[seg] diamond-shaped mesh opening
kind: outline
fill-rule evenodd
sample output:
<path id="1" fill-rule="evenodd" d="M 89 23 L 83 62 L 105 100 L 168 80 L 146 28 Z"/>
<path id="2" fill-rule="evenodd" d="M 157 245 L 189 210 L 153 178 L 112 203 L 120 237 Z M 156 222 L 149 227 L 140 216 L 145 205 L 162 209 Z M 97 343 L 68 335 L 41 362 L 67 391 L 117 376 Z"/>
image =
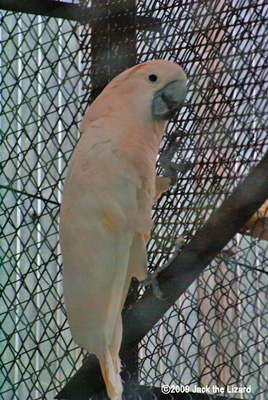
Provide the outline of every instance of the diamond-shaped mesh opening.
<path id="1" fill-rule="evenodd" d="M 149 267 L 153 269 L 165 263 L 178 248 L 187 244 L 212 213 L 261 159 L 268 149 L 267 122 L 267 62 L 268 46 L 267 37 L 268 7 L 264 0 L 254 2 L 246 0 L 232 1 L 107 1 L 79 2 L 91 10 L 89 24 L 80 22 L 1 10 L 1 133 L 2 137 L 0 154 L 1 168 L 0 194 L 1 198 L 1 245 L 0 356 L 1 360 L 0 399 L 52 399 L 82 364 L 83 352 L 73 343 L 65 313 L 61 279 L 62 264 L 58 239 L 59 206 L 67 165 L 79 135 L 79 124 L 88 104 L 114 75 L 133 64 L 155 58 L 164 58 L 180 63 L 188 75 L 188 93 L 186 102 L 177 119 L 170 122 L 159 155 L 166 151 L 170 134 L 177 132 L 177 148 L 172 162 L 185 166 L 178 175 L 178 183 L 153 206 L 154 226 L 148 248 Z M 205 398 L 212 399 L 216 394 L 228 398 L 266 400 L 268 391 L 268 313 L 267 309 L 268 277 L 264 271 L 267 264 L 267 212 L 264 206 L 252 222 L 236 235 L 199 278 L 194 282 L 141 342 L 133 355 L 135 370 L 124 371 L 126 386 L 125 399 L 158 398 L 160 385 L 179 385 L 192 391 L 197 387 L 224 388 L 224 393 L 211 393 Z M 249 393 L 235 393 L 226 391 L 228 386 L 251 388 Z M 164 173 L 158 161 L 157 173 Z M 170 393 L 168 398 L 175 399 L 178 394 Z M 194 395 L 185 393 L 186 399 L 192 399 Z"/>

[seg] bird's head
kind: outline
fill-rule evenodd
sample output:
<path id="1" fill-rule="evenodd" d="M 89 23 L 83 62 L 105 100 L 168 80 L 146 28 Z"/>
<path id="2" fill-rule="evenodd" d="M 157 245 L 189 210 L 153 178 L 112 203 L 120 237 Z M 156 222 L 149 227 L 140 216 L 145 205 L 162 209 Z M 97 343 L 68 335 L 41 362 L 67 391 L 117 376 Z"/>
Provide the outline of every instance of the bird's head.
<path id="1" fill-rule="evenodd" d="M 186 95 L 186 82 L 187 78 L 182 68 L 177 64 L 173 62 L 164 60 L 151 60 L 133 67 L 125 71 L 116 77 L 107 87 L 107 89 L 117 90 L 127 99 L 126 94 L 128 97 L 129 103 L 137 107 L 138 105 L 143 106 L 153 119 L 158 120 L 167 120 L 173 117 L 182 106 Z"/>
<path id="2" fill-rule="evenodd" d="M 182 106 L 186 95 L 186 82 L 187 78 L 182 68 L 177 64 L 173 62 L 164 60 L 151 60 L 133 67 L 121 73 L 109 83 L 100 95 L 91 106 L 91 118 L 95 119 L 95 109 L 104 116 L 108 114 L 120 117 L 120 120 L 135 121 L 147 127 L 151 125 L 161 125 L 160 131 L 166 126 L 167 120 L 173 117 Z"/>

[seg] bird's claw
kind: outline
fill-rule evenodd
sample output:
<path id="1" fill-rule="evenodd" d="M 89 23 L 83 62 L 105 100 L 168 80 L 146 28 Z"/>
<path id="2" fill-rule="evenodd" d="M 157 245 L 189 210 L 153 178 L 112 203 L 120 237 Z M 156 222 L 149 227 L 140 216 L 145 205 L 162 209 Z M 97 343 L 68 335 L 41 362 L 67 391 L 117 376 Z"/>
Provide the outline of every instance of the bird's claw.
<path id="1" fill-rule="evenodd" d="M 164 177 L 170 177 L 171 185 L 175 185 L 177 178 L 178 173 L 186 173 L 192 167 L 192 163 L 188 161 L 184 162 L 179 162 L 179 163 L 171 161 L 175 154 L 178 150 L 181 145 L 180 141 L 176 141 L 177 138 L 186 134 L 181 131 L 175 131 L 171 134 L 167 148 L 163 151 L 159 159 L 159 162 L 162 168 L 165 170 Z"/>
<path id="2" fill-rule="evenodd" d="M 166 167 L 165 171 L 166 171 L 163 176 L 165 177 L 169 177 L 171 185 L 173 186 L 176 184 L 178 176 L 178 173 L 185 173 L 192 168 L 192 163 L 190 162 L 182 162 L 178 163 L 178 164 L 174 162 L 170 162 L 168 170 Z"/>
<path id="3" fill-rule="evenodd" d="M 142 286 L 146 288 L 148 287 L 152 287 L 153 292 L 155 296 L 156 297 L 161 300 L 165 300 L 166 298 L 166 297 L 161 290 L 159 284 L 157 276 L 158 276 L 159 272 L 155 272 L 151 274 L 147 276 L 147 278 L 140 282 Z"/>

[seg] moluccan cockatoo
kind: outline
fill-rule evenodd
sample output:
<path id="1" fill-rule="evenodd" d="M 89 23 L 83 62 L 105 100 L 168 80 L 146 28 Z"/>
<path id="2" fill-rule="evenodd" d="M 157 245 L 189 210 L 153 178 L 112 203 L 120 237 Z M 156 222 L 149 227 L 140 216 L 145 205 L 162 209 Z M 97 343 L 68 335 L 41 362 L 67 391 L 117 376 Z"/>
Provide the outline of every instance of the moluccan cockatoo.
<path id="1" fill-rule="evenodd" d="M 186 94 L 186 76 L 181 67 L 173 62 L 161 60 L 152 60 L 128 69 L 112 80 L 87 110 L 81 125 L 82 135 L 72 155 L 65 183 L 60 215 L 60 240 L 63 258 L 63 286 L 68 320 L 74 341 L 89 352 L 96 354 L 99 360 L 108 395 L 111 400 L 121 400 L 123 390 L 120 374 L 120 365 L 119 352 L 122 336 L 121 313 L 132 277 L 143 280 L 147 277 L 147 261 L 146 244 L 150 237 L 152 204 L 156 197 L 170 186 L 170 178 L 156 177 L 155 165 L 160 143 L 169 119 L 181 108 Z"/>

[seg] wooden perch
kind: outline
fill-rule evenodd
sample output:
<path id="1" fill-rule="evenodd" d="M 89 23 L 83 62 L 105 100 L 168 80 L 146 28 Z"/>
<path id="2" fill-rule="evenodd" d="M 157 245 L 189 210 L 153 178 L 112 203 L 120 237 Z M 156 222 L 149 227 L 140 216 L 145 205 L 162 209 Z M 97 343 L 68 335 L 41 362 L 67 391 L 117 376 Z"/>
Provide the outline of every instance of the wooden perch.
<path id="1" fill-rule="evenodd" d="M 162 301 L 154 296 L 151 289 L 146 290 L 144 294 L 123 317 L 123 339 L 120 354 L 123 361 L 132 350 L 176 301 L 233 237 L 247 222 L 268 198 L 268 152 L 262 160 L 236 188 L 233 192 L 212 215 L 191 241 L 169 262 L 167 267 L 159 275 L 159 281 L 160 287 L 166 298 Z M 56 399 L 81 400 L 88 400 L 91 395 L 101 390 L 104 385 L 98 361 L 94 355 L 87 360 L 56 397 Z"/>
<path id="2" fill-rule="evenodd" d="M 83 19 L 91 19 L 90 9 L 85 7 L 65 1 L 59 1 L 61 2 L 50 0 L 27 0 L 25 3 L 20 0 L 0 0 L 0 9 L 16 12 L 22 12 L 37 15 L 47 16 L 57 18 L 65 18 L 69 20 L 81 21 L 83 15 Z"/>

